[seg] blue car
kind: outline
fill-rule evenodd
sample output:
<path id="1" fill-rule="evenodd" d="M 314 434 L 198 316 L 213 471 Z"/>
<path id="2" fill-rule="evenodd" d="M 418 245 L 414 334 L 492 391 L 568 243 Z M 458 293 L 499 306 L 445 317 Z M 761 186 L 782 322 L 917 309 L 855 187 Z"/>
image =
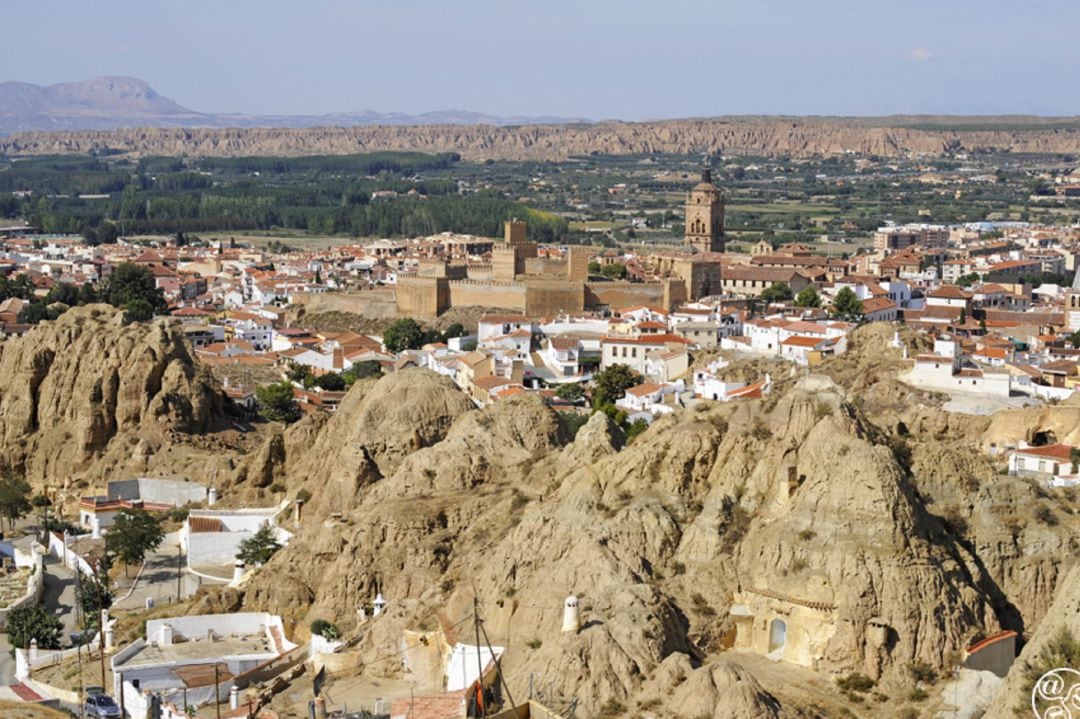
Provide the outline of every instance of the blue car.
<path id="1" fill-rule="evenodd" d="M 122 716 L 121 710 L 115 701 L 109 695 L 99 694 L 87 697 L 84 707 L 84 712 L 87 717 L 94 719 L 120 719 Z"/>

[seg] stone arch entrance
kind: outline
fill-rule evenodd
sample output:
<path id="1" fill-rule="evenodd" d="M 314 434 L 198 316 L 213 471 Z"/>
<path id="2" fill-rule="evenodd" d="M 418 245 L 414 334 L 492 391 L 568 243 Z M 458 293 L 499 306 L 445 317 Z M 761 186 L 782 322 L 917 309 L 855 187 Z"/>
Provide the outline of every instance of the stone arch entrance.
<path id="1" fill-rule="evenodd" d="M 781 619 L 773 619 L 770 624 L 768 652 L 770 654 L 774 652 L 783 650 L 786 644 L 786 633 L 787 629 L 786 622 Z"/>

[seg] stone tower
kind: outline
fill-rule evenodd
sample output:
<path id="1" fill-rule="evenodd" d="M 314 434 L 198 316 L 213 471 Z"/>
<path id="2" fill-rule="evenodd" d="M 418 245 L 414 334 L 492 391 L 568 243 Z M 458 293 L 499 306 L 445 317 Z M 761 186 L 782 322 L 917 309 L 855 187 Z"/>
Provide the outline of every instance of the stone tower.
<path id="1" fill-rule="evenodd" d="M 685 210 L 685 242 L 700 252 L 722 252 L 724 248 L 724 201 L 722 192 L 712 183 L 710 167 L 703 168 L 701 181 L 688 192 Z"/>
<path id="2" fill-rule="evenodd" d="M 1065 318 L 1066 329 L 1070 332 L 1080 331 L 1080 265 L 1078 265 L 1076 270 L 1071 288 L 1066 290 L 1065 301 Z"/>

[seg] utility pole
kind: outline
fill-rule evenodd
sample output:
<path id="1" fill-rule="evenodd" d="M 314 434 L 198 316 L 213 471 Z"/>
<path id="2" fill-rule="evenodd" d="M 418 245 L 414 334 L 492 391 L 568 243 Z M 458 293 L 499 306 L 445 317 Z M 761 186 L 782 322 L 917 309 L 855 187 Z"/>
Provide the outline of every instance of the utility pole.
<path id="1" fill-rule="evenodd" d="M 509 687 L 502 672 L 500 659 L 495 653 L 491 646 L 489 638 L 484 627 L 483 632 L 485 643 L 492 655 L 493 659 L 499 679 L 506 693 L 506 695 L 512 709 L 516 709 L 516 705 L 510 692 Z M 531 674 L 530 679 L 531 682 Z"/>
<path id="2" fill-rule="evenodd" d="M 99 644 L 101 676 L 101 686 L 106 689 L 105 656 L 105 619 L 102 594 L 101 593 L 101 581 L 95 576 L 95 590 L 98 601 L 97 606 L 99 626 Z M 100 560 L 96 565 L 100 573 L 101 569 Z M 120 689 L 122 700 L 123 694 L 122 685 Z"/>
<path id="3" fill-rule="evenodd" d="M 482 717 L 487 717 L 487 705 L 483 695 L 483 666 L 480 649 L 480 629 L 479 606 L 478 598 L 474 591 L 474 621 L 476 641 L 477 663 L 478 669 L 476 698 L 480 708 Z"/>
<path id="4" fill-rule="evenodd" d="M 178 541 L 177 552 L 177 602 L 179 603 L 182 599 L 182 591 L 181 587 L 182 575 L 182 569 L 181 546 Z"/>
<path id="5" fill-rule="evenodd" d="M 219 685 L 219 664 L 215 662 L 214 667 L 215 700 L 216 719 L 221 719 Z"/>

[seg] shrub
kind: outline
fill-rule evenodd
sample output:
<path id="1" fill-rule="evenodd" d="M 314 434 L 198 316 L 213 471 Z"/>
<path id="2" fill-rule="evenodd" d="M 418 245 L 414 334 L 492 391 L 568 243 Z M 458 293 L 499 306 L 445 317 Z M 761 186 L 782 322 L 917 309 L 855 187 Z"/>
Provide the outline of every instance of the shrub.
<path id="1" fill-rule="evenodd" d="M 306 504 L 312 499 L 312 493 L 308 490 L 306 488 L 302 488 L 297 492 L 296 497 L 297 500 Z"/>
<path id="2" fill-rule="evenodd" d="M 798 538 L 802 541 L 808 541 L 812 539 L 816 536 L 815 532 L 809 529 L 804 529 L 797 533 Z"/>
<path id="3" fill-rule="evenodd" d="M 766 441 L 772 437 L 772 432 L 759 417 L 755 421 L 750 431 L 751 438 L 761 441 Z"/>
<path id="4" fill-rule="evenodd" d="M 626 707 L 620 702 L 614 699 L 610 699 L 602 705 L 599 711 L 599 716 L 603 719 L 607 719 L 619 716 L 625 713 Z"/>
<path id="5" fill-rule="evenodd" d="M 1036 519 L 1043 524 L 1051 527 L 1056 526 L 1059 522 L 1059 520 L 1050 508 L 1044 504 L 1042 504 L 1037 507 L 1034 514 Z"/>
<path id="6" fill-rule="evenodd" d="M 321 619 L 315 619 L 310 626 L 311 632 L 313 636 L 321 636 L 326 639 L 333 640 L 339 638 L 340 634 L 338 628 L 329 621 Z"/>
<path id="7" fill-rule="evenodd" d="M 915 687 L 908 693 L 907 697 L 910 701 L 919 702 L 923 701 L 929 697 L 928 693 L 921 688 Z"/>
<path id="8" fill-rule="evenodd" d="M 874 688 L 876 684 L 872 679 L 865 675 L 860 673 L 853 673 L 844 677 L 837 679 L 837 685 L 842 691 L 849 692 L 867 692 Z"/>
<path id="9" fill-rule="evenodd" d="M 542 640 L 537 638 L 532 639 L 526 642 L 526 646 L 534 650 L 541 648 L 542 644 Z"/>
<path id="10" fill-rule="evenodd" d="M 933 684 L 937 679 L 937 672 L 928 662 L 916 660 L 907 665 L 907 671 L 914 681 L 922 683 Z"/>
<path id="11" fill-rule="evenodd" d="M 676 577 L 685 573 L 686 568 L 684 563 L 680 561 L 676 561 L 671 564 L 672 572 Z"/>

